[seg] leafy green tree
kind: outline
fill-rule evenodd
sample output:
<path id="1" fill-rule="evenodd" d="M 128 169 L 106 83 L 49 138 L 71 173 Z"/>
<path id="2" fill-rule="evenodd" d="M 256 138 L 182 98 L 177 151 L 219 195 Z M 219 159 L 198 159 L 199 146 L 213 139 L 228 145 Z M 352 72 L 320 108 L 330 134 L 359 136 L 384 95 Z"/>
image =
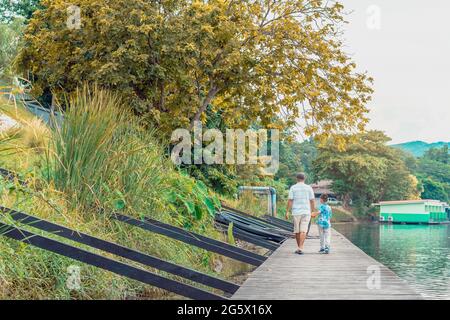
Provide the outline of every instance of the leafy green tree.
<path id="1" fill-rule="evenodd" d="M 307 176 L 307 183 L 312 183 L 318 181 L 314 171 L 314 161 L 317 156 L 317 148 L 316 144 L 313 139 L 309 139 L 311 140 L 306 140 L 301 143 L 301 146 L 299 151 L 301 159 L 301 163 Z"/>
<path id="2" fill-rule="evenodd" d="M 425 177 L 433 177 L 434 180 L 445 183 L 450 183 L 450 165 L 436 161 L 425 158 L 422 158 L 418 163 L 418 167 L 417 172 L 420 176 Z"/>
<path id="3" fill-rule="evenodd" d="M 450 166 L 448 152 L 448 146 L 444 145 L 441 149 L 433 148 L 427 151 L 424 156 L 417 161 L 416 173 L 422 182 L 423 188 L 422 198 L 439 200 L 447 202 L 450 198 Z"/>
<path id="4" fill-rule="evenodd" d="M 58 95 L 62 89 L 71 92 L 84 81 L 96 82 L 102 86 L 118 90 L 135 110 L 153 121 L 166 133 L 177 127 L 190 127 L 195 120 L 206 121 L 206 110 L 211 104 L 215 112 L 220 112 L 228 126 L 247 128 L 258 119 L 262 126 L 284 128 L 294 125 L 300 118 L 306 135 L 327 136 L 346 130 L 362 129 L 367 121 L 365 105 L 371 94 L 371 77 L 355 71 L 356 65 L 343 51 L 339 35 L 343 19 L 343 6 L 335 1 L 315 0 L 288 1 L 258 0 L 233 1 L 229 0 L 170 0 L 166 1 L 130 0 L 103 1 L 99 0 L 54 1 L 42 0 L 46 9 L 37 11 L 30 21 L 25 37 L 25 45 L 19 60 L 22 71 L 31 71 L 35 78 L 34 89 L 37 96 L 50 89 Z M 66 26 L 68 5 L 78 5 L 81 11 L 81 29 L 72 29 Z M 285 115 L 282 119 L 277 116 L 281 113 Z"/>
<path id="5" fill-rule="evenodd" d="M 6 75 L 12 68 L 13 60 L 17 54 L 18 48 L 19 43 L 23 29 L 23 20 L 18 18 L 17 18 L 9 24 L 3 23 L 0 24 L 0 76 Z"/>
<path id="6" fill-rule="evenodd" d="M 405 164 L 400 158 L 395 160 L 389 161 L 388 173 L 384 182 L 383 194 L 381 200 L 386 200 L 418 199 L 422 191 L 423 186 L 416 177 L 412 173 Z"/>
<path id="7" fill-rule="evenodd" d="M 417 179 L 413 177 L 403 161 L 400 153 L 386 144 L 391 140 L 382 131 L 371 131 L 351 137 L 352 142 L 344 149 L 339 148 L 332 138 L 325 144 L 320 146 L 318 157 L 314 162 L 315 170 L 319 178 L 325 178 L 333 180 L 332 190 L 341 196 L 346 206 L 352 200 L 359 206 L 364 207 L 381 200 L 398 200 L 418 198 L 418 186 Z"/>
<path id="8" fill-rule="evenodd" d="M 40 0 L 0 0 L 0 22 L 5 23 L 11 23 L 14 19 L 18 17 L 22 17 L 26 19 L 30 19 L 32 15 L 37 9 L 42 8 L 40 5 Z"/>
<path id="9" fill-rule="evenodd" d="M 432 148 L 426 151 L 426 152 L 422 158 L 427 159 L 439 162 L 446 164 L 450 164 L 449 160 L 450 158 L 448 145 L 445 145 L 441 148 Z"/>
<path id="10" fill-rule="evenodd" d="M 407 168 L 408 168 L 410 172 L 416 172 L 416 171 L 418 167 L 418 159 L 411 153 L 407 151 L 405 151 L 401 149 L 397 149 L 402 160 L 405 164 Z"/>
<path id="11" fill-rule="evenodd" d="M 449 200 L 448 187 L 443 183 L 436 181 L 431 178 L 427 177 L 422 180 L 422 182 L 424 190 L 421 195 L 423 199 L 431 199 L 440 200 L 446 202 L 450 201 Z"/>
<path id="12" fill-rule="evenodd" d="M 314 142 L 306 140 L 302 142 L 286 140 L 280 143 L 280 162 L 279 169 L 275 177 L 275 179 L 284 181 L 289 186 L 296 183 L 295 174 L 299 172 L 305 172 L 307 176 L 307 182 L 311 183 L 315 181 L 315 177 L 313 167 L 313 162 L 317 155 L 317 150 Z"/>

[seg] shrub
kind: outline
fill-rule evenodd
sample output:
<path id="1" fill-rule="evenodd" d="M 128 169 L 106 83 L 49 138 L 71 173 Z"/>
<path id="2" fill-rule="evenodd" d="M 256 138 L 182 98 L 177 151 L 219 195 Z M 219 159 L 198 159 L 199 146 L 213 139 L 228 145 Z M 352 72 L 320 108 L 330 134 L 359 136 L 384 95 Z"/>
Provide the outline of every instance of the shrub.
<path id="1" fill-rule="evenodd" d="M 46 125 L 41 119 L 34 118 L 33 120 L 27 121 L 22 122 L 21 129 L 19 132 L 19 134 L 22 139 L 24 144 L 31 149 L 32 149 L 38 153 L 44 152 L 45 149 L 48 144 L 49 133 L 50 135 L 49 129 Z"/>
<path id="2" fill-rule="evenodd" d="M 167 185 L 163 182 L 166 178 L 165 168 L 167 164 L 161 156 L 161 146 L 157 144 L 151 130 L 145 130 L 139 126 L 138 121 L 126 113 L 126 107 L 118 96 L 110 92 L 94 87 L 90 88 L 86 85 L 65 101 L 67 110 L 61 125 L 56 127 L 53 134 L 52 141 L 47 158 L 48 165 L 47 176 L 49 182 L 53 182 L 56 188 L 62 191 L 70 198 L 74 200 L 73 204 L 86 209 L 103 209 L 120 210 L 138 208 L 142 210 L 155 210 L 161 206 L 156 205 L 159 200 L 167 191 L 162 189 Z"/>

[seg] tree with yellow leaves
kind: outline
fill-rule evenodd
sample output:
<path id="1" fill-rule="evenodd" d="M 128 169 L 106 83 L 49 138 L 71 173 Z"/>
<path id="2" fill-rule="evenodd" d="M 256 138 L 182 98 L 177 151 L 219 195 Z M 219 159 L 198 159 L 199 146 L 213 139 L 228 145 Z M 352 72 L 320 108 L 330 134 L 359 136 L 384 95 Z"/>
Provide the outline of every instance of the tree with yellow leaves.
<path id="1" fill-rule="evenodd" d="M 29 23 L 24 39 L 24 47 L 18 59 L 20 69 L 31 73 L 34 78 L 34 90 L 37 95 L 49 90 L 58 95 L 64 91 L 71 92 L 84 81 L 95 82 L 105 87 L 120 91 L 136 112 L 148 118 L 166 133 L 178 127 L 189 127 L 197 120 L 205 121 L 207 107 L 219 113 L 228 126 L 246 128 L 256 121 L 269 128 L 300 126 L 305 134 L 320 137 L 362 129 L 367 121 L 365 106 L 372 92 L 370 87 L 371 77 L 355 71 L 355 64 L 342 49 L 340 38 L 340 27 L 344 22 L 342 5 L 334 1 L 314 0 L 279 1 L 275 0 L 165 0 L 161 1 L 143 0 L 51 0 L 42 0 L 43 9 L 35 12 Z M 67 27 L 68 7 L 78 5 L 81 15 L 80 28 L 75 29 Z"/>

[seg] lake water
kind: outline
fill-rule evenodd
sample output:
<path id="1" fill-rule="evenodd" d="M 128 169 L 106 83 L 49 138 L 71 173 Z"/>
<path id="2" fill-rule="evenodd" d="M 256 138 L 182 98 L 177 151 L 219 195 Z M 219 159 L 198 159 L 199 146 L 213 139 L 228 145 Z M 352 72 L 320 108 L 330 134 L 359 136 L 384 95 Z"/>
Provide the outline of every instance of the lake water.
<path id="1" fill-rule="evenodd" d="M 371 223 L 350 223 L 348 224 L 336 224 L 332 226 L 369 255 L 392 270 L 400 277 L 405 280 L 419 293 L 426 299 L 450 299 L 450 225 L 394 225 Z"/>

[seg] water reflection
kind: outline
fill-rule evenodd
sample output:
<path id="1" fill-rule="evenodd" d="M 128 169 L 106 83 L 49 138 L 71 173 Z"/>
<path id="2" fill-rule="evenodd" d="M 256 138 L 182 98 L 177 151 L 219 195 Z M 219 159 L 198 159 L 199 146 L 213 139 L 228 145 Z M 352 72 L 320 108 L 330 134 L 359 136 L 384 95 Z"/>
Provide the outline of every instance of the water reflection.
<path id="1" fill-rule="evenodd" d="M 406 280 L 413 287 L 426 298 L 435 299 L 450 299 L 450 225 L 394 225 L 367 223 L 369 224 L 335 224 L 334 227 L 365 252 L 394 271 L 397 275 Z"/>

